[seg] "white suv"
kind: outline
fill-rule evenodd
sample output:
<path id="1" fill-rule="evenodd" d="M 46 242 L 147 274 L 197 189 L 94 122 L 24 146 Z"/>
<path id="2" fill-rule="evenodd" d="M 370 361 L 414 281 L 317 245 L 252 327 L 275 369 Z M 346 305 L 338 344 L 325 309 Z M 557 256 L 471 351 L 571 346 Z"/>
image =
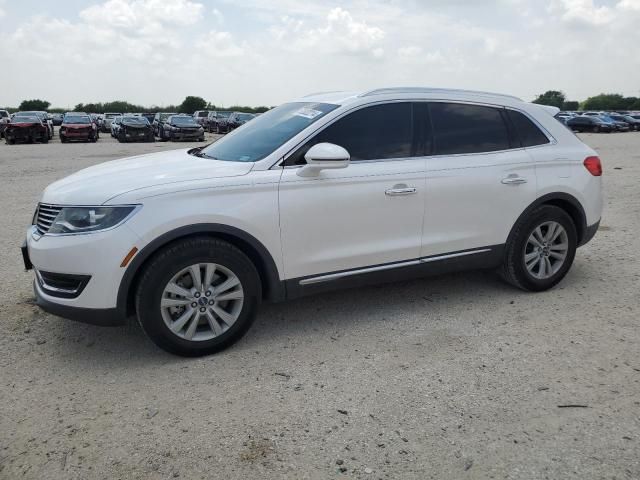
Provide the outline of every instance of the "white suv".
<path id="1" fill-rule="evenodd" d="M 455 90 L 412 88 L 312 95 L 277 107 L 207 147 L 154 153 L 93 166 L 50 185 L 44 192 L 23 248 L 26 266 L 35 268 L 37 302 L 47 312 L 96 324 L 118 324 L 135 315 L 150 338 L 163 349 L 185 356 L 209 354 L 232 344 L 247 331 L 262 300 L 279 301 L 321 291 L 469 268 L 496 268 L 509 283 L 527 291 L 543 291 L 557 284 L 570 269 L 577 247 L 593 238 L 602 212 L 601 165 L 596 153 L 553 117 L 559 110 L 531 104 L 510 96 Z"/>

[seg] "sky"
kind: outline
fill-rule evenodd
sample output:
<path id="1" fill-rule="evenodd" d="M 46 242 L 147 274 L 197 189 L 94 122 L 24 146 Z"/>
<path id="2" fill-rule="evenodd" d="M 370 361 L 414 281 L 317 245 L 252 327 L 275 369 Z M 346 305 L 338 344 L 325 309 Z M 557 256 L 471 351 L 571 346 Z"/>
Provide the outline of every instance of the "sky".
<path id="1" fill-rule="evenodd" d="M 159 106 L 179 103 L 188 95 L 198 95 L 217 105 L 275 105 L 315 91 L 358 90 L 396 86 L 424 86 L 481 90 L 512 94 L 529 101 L 547 90 L 563 90 L 569 99 L 580 100 L 606 91 L 640 97 L 640 0 L 175 0 L 19 0 L 0 0 L 0 106 L 17 106 L 23 98 L 42 98 L 61 108 L 82 103 L 124 100 L 138 104 Z"/>

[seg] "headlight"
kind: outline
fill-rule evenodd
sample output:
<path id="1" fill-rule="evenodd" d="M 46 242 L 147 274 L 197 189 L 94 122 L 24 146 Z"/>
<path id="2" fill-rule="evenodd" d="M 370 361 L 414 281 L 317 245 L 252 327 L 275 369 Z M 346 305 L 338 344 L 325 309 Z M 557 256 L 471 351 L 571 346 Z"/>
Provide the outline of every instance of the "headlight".
<path id="1" fill-rule="evenodd" d="M 47 233 L 56 234 L 76 234 L 96 232 L 114 227 L 126 220 L 133 212 L 138 207 L 134 206 L 118 206 L 114 207 L 63 207 L 52 223 Z"/>

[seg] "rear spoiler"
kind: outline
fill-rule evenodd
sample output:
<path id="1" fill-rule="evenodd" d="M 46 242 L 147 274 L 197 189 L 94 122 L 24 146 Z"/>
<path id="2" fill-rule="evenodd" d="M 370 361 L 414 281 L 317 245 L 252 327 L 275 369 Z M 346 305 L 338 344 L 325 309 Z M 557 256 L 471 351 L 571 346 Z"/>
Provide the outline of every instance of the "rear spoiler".
<path id="1" fill-rule="evenodd" d="M 552 106 L 543 105 L 535 104 L 539 107 L 545 111 L 553 117 L 555 117 L 560 111 L 560 109 L 556 107 Z"/>

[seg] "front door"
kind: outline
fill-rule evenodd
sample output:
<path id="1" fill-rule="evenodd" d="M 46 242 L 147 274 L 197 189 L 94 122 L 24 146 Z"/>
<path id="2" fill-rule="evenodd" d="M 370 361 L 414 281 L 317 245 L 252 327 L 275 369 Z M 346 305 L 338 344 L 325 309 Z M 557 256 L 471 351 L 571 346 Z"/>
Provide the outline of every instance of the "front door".
<path id="1" fill-rule="evenodd" d="M 365 107 L 342 117 L 315 135 L 286 160 L 279 187 L 280 223 L 285 274 L 287 279 L 294 279 L 418 259 L 420 252 L 425 201 L 425 157 L 418 157 L 412 127 L 413 108 L 411 103 L 392 103 Z M 297 175 L 298 166 L 304 163 L 304 155 L 311 146 L 323 142 L 334 143 L 347 149 L 352 157 L 348 168 L 333 170 L 322 170 L 316 177 L 301 177 Z"/>

